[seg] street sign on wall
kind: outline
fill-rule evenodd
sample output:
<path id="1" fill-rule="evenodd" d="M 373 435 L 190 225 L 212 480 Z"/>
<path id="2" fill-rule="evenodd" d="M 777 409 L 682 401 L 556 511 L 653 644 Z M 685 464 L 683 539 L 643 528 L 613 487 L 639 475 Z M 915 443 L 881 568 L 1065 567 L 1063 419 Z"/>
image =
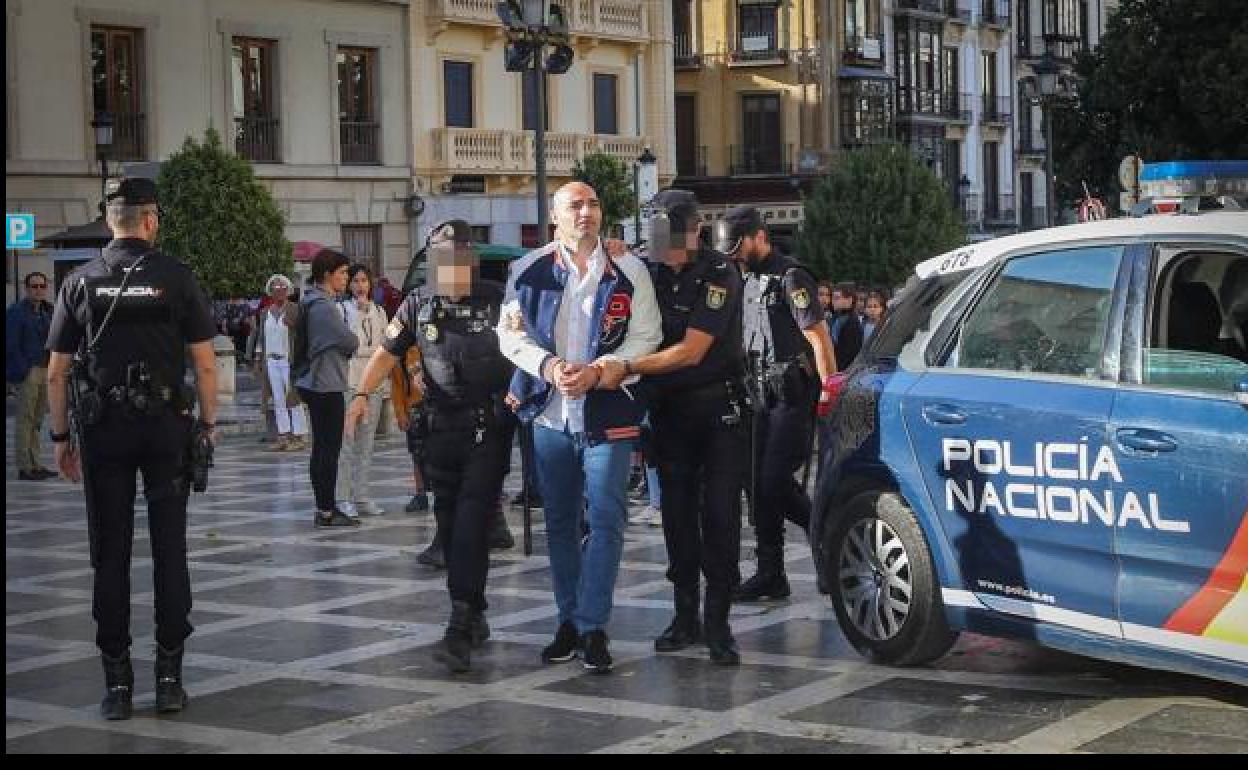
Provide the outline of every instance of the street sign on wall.
<path id="1" fill-rule="evenodd" d="M 17 249 L 35 249 L 35 218 L 33 214 L 6 214 L 6 249 L 10 250 Z"/>

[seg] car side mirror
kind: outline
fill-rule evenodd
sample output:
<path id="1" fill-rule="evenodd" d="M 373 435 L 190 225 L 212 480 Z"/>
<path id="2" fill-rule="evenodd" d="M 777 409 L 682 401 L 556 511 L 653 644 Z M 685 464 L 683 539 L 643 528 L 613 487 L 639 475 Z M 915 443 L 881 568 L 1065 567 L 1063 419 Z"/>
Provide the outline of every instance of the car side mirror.
<path id="1" fill-rule="evenodd" d="M 1236 400 L 1243 406 L 1248 407 L 1248 376 L 1236 383 L 1235 392 Z"/>

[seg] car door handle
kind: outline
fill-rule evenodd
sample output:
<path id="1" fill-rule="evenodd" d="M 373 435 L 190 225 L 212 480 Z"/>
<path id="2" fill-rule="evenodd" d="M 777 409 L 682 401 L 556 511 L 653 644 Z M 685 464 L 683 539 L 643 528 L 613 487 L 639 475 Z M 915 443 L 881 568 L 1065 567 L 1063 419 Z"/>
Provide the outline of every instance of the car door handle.
<path id="1" fill-rule="evenodd" d="M 967 418 L 965 412 L 953 406 L 946 404 L 928 404 L 923 407 L 922 412 L 924 418 L 929 424 L 938 425 L 960 425 L 965 423 Z"/>
<path id="2" fill-rule="evenodd" d="M 1172 436 L 1157 431 L 1146 429 L 1125 428 L 1117 430 L 1116 437 L 1120 447 L 1135 450 L 1150 452 L 1171 452 L 1176 450 L 1178 445 Z"/>

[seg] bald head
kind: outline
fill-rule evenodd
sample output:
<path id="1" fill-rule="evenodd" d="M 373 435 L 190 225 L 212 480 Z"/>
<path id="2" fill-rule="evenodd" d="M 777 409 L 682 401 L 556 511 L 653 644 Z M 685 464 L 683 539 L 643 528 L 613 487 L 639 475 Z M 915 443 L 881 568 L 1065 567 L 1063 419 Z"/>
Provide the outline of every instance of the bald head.
<path id="1" fill-rule="evenodd" d="M 592 187 L 582 182 L 577 181 L 565 184 L 555 192 L 552 202 L 552 217 L 556 225 L 556 237 L 569 245 L 584 246 L 597 240 L 602 222 L 601 204 L 596 193 Z"/>

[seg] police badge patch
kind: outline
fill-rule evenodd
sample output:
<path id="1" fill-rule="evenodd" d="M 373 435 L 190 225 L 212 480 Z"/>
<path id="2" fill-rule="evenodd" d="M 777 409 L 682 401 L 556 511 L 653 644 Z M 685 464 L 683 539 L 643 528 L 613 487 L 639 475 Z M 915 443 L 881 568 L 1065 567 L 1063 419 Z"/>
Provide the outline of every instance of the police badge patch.
<path id="1" fill-rule="evenodd" d="M 402 333 L 403 325 L 398 318 L 392 320 L 385 330 L 385 334 L 388 339 L 395 339 Z"/>
<path id="2" fill-rule="evenodd" d="M 810 296 L 806 289 L 802 288 L 791 292 L 790 296 L 795 307 L 800 310 L 808 308 L 810 304 Z"/>
<path id="3" fill-rule="evenodd" d="M 722 308 L 726 300 L 727 291 L 725 288 L 713 285 L 708 285 L 707 291 L 706 302 L 708 309 L 717 310 Z"/>
<path id="4" fill-rule="evenodd" d="M 439 331 L 437 326 L 433 324 L 426 324 L 424 328 L 424 335 L 427 340 L 431 342 L 436 342 L 439 336 Z"/>

